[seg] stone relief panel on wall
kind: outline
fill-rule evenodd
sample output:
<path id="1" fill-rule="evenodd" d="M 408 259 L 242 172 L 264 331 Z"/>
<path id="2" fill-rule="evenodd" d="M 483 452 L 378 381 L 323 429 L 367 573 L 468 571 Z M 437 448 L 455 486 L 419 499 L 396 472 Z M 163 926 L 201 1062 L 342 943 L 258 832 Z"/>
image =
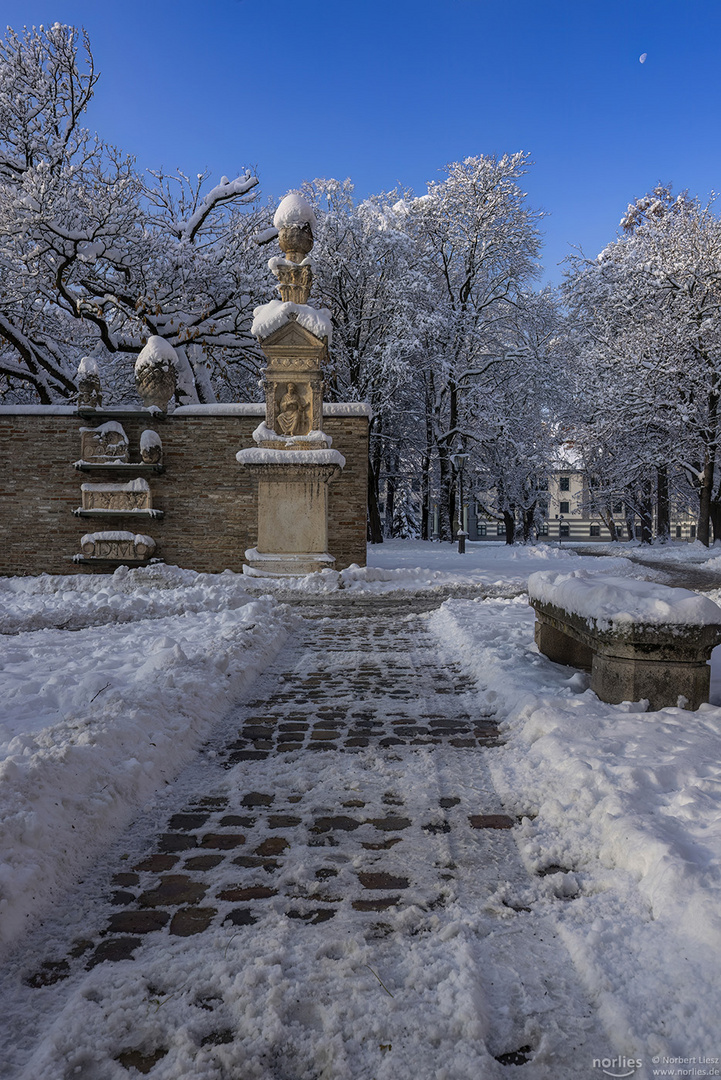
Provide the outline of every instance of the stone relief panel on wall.
<path id="1" fill-rule="evenodd" d="M 131 560 L 150 558 L 155 549 L 155 542 L 150 536 L 123 531 L 103 531 L 84 535 L 81 540 L 81 548 L 84 558 Z"/>
<path id="2" fill-rule="evenodd" d="M 141 478 L 123 484 L 103 483 L 88 483 L 81 485 L 82 505 L 83 510 L 135 511 L 152 509 L 152 499 L 148 482 Z"/>
<path id="3" fill-rule="evenodd" d="M 114 461 L 126 463 L 129 461 L 129 440 L 121 424 L 115 421 L 110 421 L 95 428 L 81 428 L 81 460 L 88 463 L 106 464 Z"/>

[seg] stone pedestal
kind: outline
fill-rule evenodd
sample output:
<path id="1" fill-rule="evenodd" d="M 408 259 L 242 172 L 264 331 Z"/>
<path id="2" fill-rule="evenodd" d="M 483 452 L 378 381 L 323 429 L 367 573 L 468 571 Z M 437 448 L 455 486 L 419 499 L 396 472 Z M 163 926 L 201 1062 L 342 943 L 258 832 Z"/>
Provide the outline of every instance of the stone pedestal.
<path id="1" fill-rule="evenodd" d="M 295 463 L 292 459 L 300 455 L 285 455 L 292 458 L 288 463 L 243 462 L 258 479 L 258 547 L 245 551 L 249 573 L 287 576 L 300 575 L 335 566 L 335 558 L 328 553 L 327 504 L 329 483 L 340 471 L 340 465 L 333 462 L 326 464 Z"/>

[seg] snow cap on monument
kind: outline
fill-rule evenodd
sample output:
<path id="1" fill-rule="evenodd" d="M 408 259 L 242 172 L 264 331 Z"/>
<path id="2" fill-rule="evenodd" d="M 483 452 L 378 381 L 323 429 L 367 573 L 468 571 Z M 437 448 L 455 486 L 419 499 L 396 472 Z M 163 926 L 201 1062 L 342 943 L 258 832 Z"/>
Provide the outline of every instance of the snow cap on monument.
<path id="1" fill-rule="evenodd" d="M 308 225 L 311 231 L 317 227 L 317 223 L 313 209 L 307 201 L 297 192 L 291 192 L 283 198 L 274 215 L 273 224 L 277 230 L 292 225 Z"/>
<path id="2" fill-rule="evenodd" d="M 157 335 L 152 335 L 140 353 L 135 364 L 135 375 L 136 387 L 145 407 L 159 409 L 164 412 L 175 395 L 177 385 L 178 365 L 178 357 L 174 348 L 163 338 Z"/>
<path id="3" fill-rule="evenodd" d="M 144 367 L 158 365 L 158 364 L 168 370 L 168 365 L 175 367 L 177 363 L 177 355 L 172 345 L 165 339 L 157 335 L 152 335 L 138 356 L 135 365 L 135 371 L 137 372 Z"/>

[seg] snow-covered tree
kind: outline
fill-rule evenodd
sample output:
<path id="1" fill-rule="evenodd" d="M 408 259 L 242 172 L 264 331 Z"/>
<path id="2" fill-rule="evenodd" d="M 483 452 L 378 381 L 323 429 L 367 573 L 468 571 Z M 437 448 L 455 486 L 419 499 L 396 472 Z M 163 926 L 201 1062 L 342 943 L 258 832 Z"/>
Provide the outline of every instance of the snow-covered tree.
<path id="1" fill-rule="evenodd" d="M 459 442 L 464 446 L 484 407 L 483 387 L 496 381 L 514 336 L 519 304 L 538 268 L 537 261 L 540 245 L 537 213 L 529 208 L 519 182 L 530 164 L 527 153 L 471 157 L 448 166 L 445 180 L 429 183 L 426 195 L 406 201 L 407 227 L 417 246 L 419 268 L 426 279 L 425 304 L 420 289 L 414 322 L 425 403 L 427 460 L 437 459 L 441 494 L 441 532 L 449 537 L 455 512 L 455 488 L 451 454 Z"/>
<path id="2" fill-rule="evenodd" d="M 135 170 L 133 161 L 91 135 L 80 123 L 98 81 L 86 33 L 58 24 L 17 35 L 10 29 L 0 47 L 0 391 L 34 395 L 46 403 L 74 395 L 78 359 L 90 352 L 100 361 L 108 390 L 127 385 L 135 357 L 152 334 L 166 338 L 178 352 L 180 394 L 187 400 L 214 400 L 208 366 L 220 369 L 230 354 L 236 362 L 257 363 L 257 347 L 249 332 L 252 308 L 263 296 L 261 257 L 251 240 L 259 214 L 239 209 L 252 198 L 258 179 L 246 172 L 232 181 L 225 178 L 204 194 L 204 173 L 194 179 L 157 175 L 147 182 Z"/>
<path id="3" fill-rule="evenodd" d="M 401 458 L 406 454 L 408 437 L 417 421 L 418 409 L 414 409 L 412 392 L 413 312 L 418 280 L 413 271 L 416 248 L 404 228 L 406 215 L 399 216 L 394 207 L 399 197 L 394 193 L 381 195 L 355 203 L 352 182 L 317 179 L 302 189 L 315 207 L 318 225 L 314 254 L 314 294 L 333 315 L 333 340 L 325 383 L 328 400 L 361 400 L 371 404 L 369 475 L 369 534 L 374 543 L 382 540 L 383 534 L 378 506 L 380 481 L 382 474 L 393 490 Z M 393 520 L 393 500 L 391 495 L 389 517 Z"/>
<path id="4" fill-rule="evenodd" d="M 560 435 L 557 422 L 558 401 L 565 391 L 563 324 L 553 290 L 546 288 L 541 293 L 520 295 L 515 310 L 515 326 L 508 325 L 509 338 L 512 330 L 515 344 L 502 354 L 500 363 L 488 369 L 481 384 L 468 392 L 466 403 L 467 444 L 471 474 L 475 491 L 485 511 L 503 521 L 507 543 L 511 545 L 519 535 L 525 542 L 534 540 L 546 509 L 545 495 L 549 470 L 558 454 Z"/>
<path id="5" fill-rule="evenodd" d="M 585 441 L 593 445 L 594 472 L 608 499 L 621 494 L 641 517 L 644 539 L 651 539 L 650 508 L 655 499 L 659 508 L 659 533 L 667 533 L 669 504 L 676 490 L 680 495 L 691 483 L 699 498 L 698 537 L 708 544 L 712 518 L 721 525 L 721 490 L 717 468 L 720 431 L 719 403 L 721 370 L 721 225 L 711 203 L 705 206 L 684 193 L 675 197 L 669 188 L 661 187 L 630 205 L 622 221 L 623 233 L 594 260 L 574 258 L 565 290 L 578 335 L 577 380 L 584 387 Z"/>

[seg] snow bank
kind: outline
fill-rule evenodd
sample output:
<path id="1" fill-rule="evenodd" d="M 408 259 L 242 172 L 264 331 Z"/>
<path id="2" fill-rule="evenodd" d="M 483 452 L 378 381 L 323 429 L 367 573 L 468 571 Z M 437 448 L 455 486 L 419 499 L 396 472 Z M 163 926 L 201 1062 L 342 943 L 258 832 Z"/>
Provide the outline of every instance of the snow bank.
<path id="1" fill-rule="evenodd" d="M 288 322 L 290 314 L 295 313 L 298 323 L 320 340 L 327 338 L 329 345 L 332 341 L 332 325 L 331 314 L 328 309 L 318 309 L 288 301 L 273 300 L 254 309 L 254 317 L 250 332 L 262 341 Z"/>
<path id="2" fill-rule="evenodd" d="M 494 784 L 508 812 L 524 819 L 516 833 L 521 854 L 535 881 L 523 895 L 504 895 L 503 901 L 548 910 L 619 1051 L 648 1060 L 654 1055 L 685 1055 L 715 1044 L 721 1000 L 717 968 L 721 934 L 721 709 L 707 704 L 692 716 L 674 707 L 646 714 L 643 704 L 606 705 L 587 689 L 588 676 L 546 661 L 533 644 L 533 616 L 521 598 L 511 601 L 449 601 L 429 618 L 443 648 L 480 682 L 479 709 L 505 715 L 501 728 L 505 743 L 489 755 Z"/>
<path id="3" fill-rule="evenodd" d="M 721 624 L 721 608 L 706 597 L 682 588 L 674 588 L 642 580 L 606 576 L 579 569 L 570 572 L 544 571 L 532 574 L 528 580 L 529 597 L 558 607 L 592 621 L 601 629 L 631 623 L 685 625 L 710 625 Z"/>
<path id="4" fill-rule="evenodd" d="M 317 221 L 313 210 L 309 203 L 297 192 L 291 192 L 283 198 L 276 211 L 273 220 L 274 227 L 279 230 L 290 225 L 300 225 L 309 224 L 313 232 L 317 229 Z"/>
<path id="5" fill-rule="evenodd" d="M 253 600 L 239 588 L 237 575 L 169 574 L 165 583 L 178 614 L 162 618 L 138 619 L 142 605 L 135 605 L 133 627 L 112 623 L 115 598 L 122 610 L 130 578 L 141 601 L 144 581 L 161 580 L 167 568 L 153 568 L 147 573 L 124 570 L 101 582 L 109 625 L 70 632 L 46 629 L 0 639 L 0 691 L 4 705 L 0 734 L 0 817 L 1 825 L 0 898 L 0 941 L 7 944 L 76 877 L 87 860 L 125 826 L 145 800 L 187 762 L 213 726 L 241 696 L 257 673 L 274 657 L 287 633 L 288 613 L 268 597 Z M 53 579 L 58 586 L 72 589 L 72 579 Z"/>

